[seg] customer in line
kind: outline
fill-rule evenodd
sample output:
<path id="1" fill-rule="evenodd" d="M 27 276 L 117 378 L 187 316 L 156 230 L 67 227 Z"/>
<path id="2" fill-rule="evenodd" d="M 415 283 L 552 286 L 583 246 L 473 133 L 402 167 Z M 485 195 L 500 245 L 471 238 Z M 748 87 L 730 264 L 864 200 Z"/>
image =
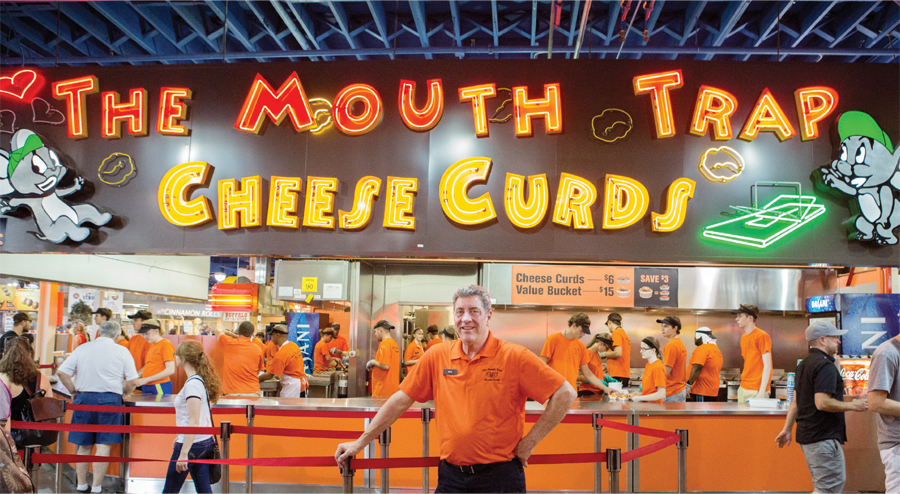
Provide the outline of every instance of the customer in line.
<path id="1" fill-rule="evenodd" d="M 386 320 L 379 320 L 374 327 L 374 338 L 379 344 L 375 357 L 367 362 L 366 367 L 371 373 L 370 378 L 372 385 L 372 398 L 388 398 L 399 390 L 400 349 L 395 340 L 391 337 L 391 330 L 396 328 Z"/>
<path id="2" fill-rule="evenodd" d="M 223 351 L 224 362 L 222 375 L 224 396 L 262 396 L 258 378 L 259 374 L 264 368 L 262 352 L 251 340 L 256 327 L 249 321 L 242 321 L 234 333 L 228 330 L 217 330 L 218 336 L 218 342 Z"/>
<path id="3" fill-rule="evenodd" d="M 74 324 L 73 329 L 73 338 L 74 338 L 72 347 L 73 351 L 80 346 L 90 341 L 90 337 L 87 332 L 83 323 L 79 321 Z"/>
<path id="4" fill-rule="evenodd" d="M 175 352 L 176 365 L 184 370 L 187 377 L 183 387 L 174 400 L 176 415 L 176 427 L 212 427 L 211 403 L 217 403 L 222 387 L 213 361 L 204 351 L 201 343 L 194 340 L 181 342 Z M 179 493 L 189 472 L 192 478 L 196 493 L 211 493 L 209 465 L 200 463 L 187 463 L 188 460 L 208 459 L 213 450 L 214 440 L 212 435 L 186 433 L 177 435 L 166 475 L 163 493 Z"/>
<path id="5" fill-rule="evenodd" d="M 60 366 L 57 373 L 60 380 L 78 405 L 107 406 L 123 406 L 122 395 L 130 393 L 137 384 L 138 376 L 132 356 L 128 350 L 116 344 L 114 340 L 121 332 L 120 325 L 112 320 L 101 324 L 95 340 L 78 347 Z M 109 456 L 112 445 L 122 443 L 122 434 L 117 432 L 87 432 L 73 431 L 68 433 L 68 441 L 77 446 L 76 455 L 89 455 L 96 444 L 96 456 Z M 87 478 L 89 464 L 85 462 L 76 464 L 77 491 L 82 492 L 101 492 L 101 485 L 108 466 L 106 462 L 93 462 L 93 482 L 89 484 Z M 119 426 L 124 425 L 124 414 L 109 412 L 92 412 L 77 410 L 72 415 L 71 424 L 82 424 Z"/>
<path id="6" fill-rule="evenodd" d="M 475 284 L 456 290 L 452 300 L 454 320 L 462 340 L 437 345 L 426 353 L 403 382 L 400 389 L 384 405 L 358 440 L 338 445 L 335 458 L 343 468 L 347 458 L 354 456 L 402 415 L 415 402 L 434 400 L 441 442 L 437 492 L 526 492 L 524 469 L 536 445 L 560 422 L 575 399 L 576 392 L 561 375 L 543 363 L 530 351 L 522 346 L 497 339 L 489 330 L 492 313 L 490 297 L 485 289 Z M 524 435 L 525 403 L 528 398 L 547 405 L 544 412 L 528 433 Z"/>
<path id="7" fill-rule="evenodd" d="M 796 441 L 801 447 L 811 475 L 816 493 L 842 493 L 846 480 L 846 469 L 844 455 L 841 445 L 847 441 L 844 411 L 865 412 L 867 408 L 866 399 L 857 399 L 850 402 L 844 402 L 844 385 L 834 359 L 841 342 L 840 337 L 849 331 L 837 329 L 831 322 L 820 321 L 812 324 L 806 329 L 805 336 L 810 348 L 807 356 L 797 365 L 795 394 L 787 415 L 784 428 L 774 440 L 780 449 L 790 444 L 793 425 L 797 424 Z"/>
<path id="8" fill-rule="evenodd" d="M 33 320 L 27 312 L 18 312 L 13 317 L 13 326 L 11 330 L 5 332 L 0 338 L 0 358 L 2 358 L 6 346 L 8 342 L 17 338 L 30 331 Z"/>
<path id="9" fill-rule="evenodd" d="M 663 403 L 666 391 L 666 380 L 665 367 L 661 361 L 662 355 L 659 348 L 659 343 L 657 339 L 653 337 L 646 337 L 641 341 L 640 348 L 641 357 L 647 361 L 643 374 L 641 384 L 642 390 L 641 395 L 632 397 L 632 401 L 639 402 Z"/>
<path id="10" fill-rule="evenodd" d="M 668 339 L 668 343 L 663 348 L 663 361 L 666 371 L 666 396 L 663 402 L 686 402 L 685 386 L 686 382 L 686 375 L 687 355 L 686 348 L 679 336 L 682 326 L 680 318 L 673 316 L 668 316 L 663 319 L 657 319 L 656 322 L 661 324 L 662 336 Z"/>
<path id="11" fill-rule="evenodd" d="M 33 349 L 28 341 L 22 336 L 9 341 L 7 350 L 0 360 L 0 376 L 10 392 L 10 400 L 8 404 L 10 408 L 11 420 L 20 420 L 24 409 L 31 398 L 38 390 L 45 390 L 45 396 L 52 396 L 52 389 L 47 376 L 40 372 L 34 358 Z M 11 432 L 8 422 L 5 428 L 6 432 Z"/>
<path id="12" fill-rule="evenodd" d="M 736 325 L 744 331 L 740 341 L 741 352 L 744 362 L 738 394 L 738 403 L 747 403 L 750 398 L 767 398 L 771 389 L 772 363 L 772 347 L 770 335 L 755 326 L 760 311 L 755 305 L 743 304 L 734 312 Z"/>
<path id="13" fill-rule="evenodd" d="M 618 313 L 610 313 L 605 324 L 609 330 L 613 340 L 613 347 L 610 351 L 601 352 L 600 357 L 607 359 L 607 367 L 611 376 L 622 383 L 625 388 L 629 385 L 631 369 L 630 363 L 631 351 L 631 342 L 629 336 L 622 327 L 623 317 Z"/>
<path id="14" fill-rule="evenodd" d="M 686 389 L 693 399 L 693 401 L 700 402 L 716 401 L 720 387 L 720 374 L 723 364 L 723 357 L 717 345 L 715 337 L 709 327 L 700 327 L 695 332 L 695 347 L 690 360 L 691 370 L 686 385 Z"/>
<path id="15" fill-rule="evenodd" d="M 454 325 L 447 325 L 440 331 L 439 336 L 442 342 L 451 342 L 460 338 L 457 333 Z M 429 345 L 426 349 L 430 348 L 435 345 L 429 342 Z"/>
<path id="16" fill-rule="evenodd" d="M 868 392 L 869 410 L 877 413 L 876 420 L 879 452 L 884 466 L 886 478 L 885 485 L 886 492 L 900 492 L 900 334 L 880 344 L 873 354 L 869 369 Z"/>
<path id="17" fill-rule="evenodd" d="M 424 335 L 424 330 L 421 328 L 415 328 L 407 345 L 404 355 L 404 363 L 407 373 L 410 371 L 411 367 L 415 365 L 422 356 L 426 350 L 425 345 L 423 345 Z"/>
<path id="18" fill-rule="evenodd" d="M 609 388 L 593 373 L 589 366 L 591 354 L 579 339 L 585 335 L 590 335 L 590 326 L 591 322 L 589 316 L 582 311 L 571 316 L 568 321 L 568 326 L 566 330 L 560 333 L 554 333 L 547 338 L 540 354 L 540 358 L 552 368 L 565 377 L 574 390 L 577 386 L 577 380 L 580 372 L 587 381 L 607 393 Z"/>
<path id="19" fill-rule="evenodd" d="M 319 331 L 320 340 L 316 344 L 313 351 L 314 357 L 314 373 L 325 373 L 335 370 L 338 365 L 338 359 L 334 357 L 330 351 L 330 345 L 334 337 L 334 328 L 327 327 Z"/>
<path id="20" fill-rule="evenodd" d="M 273 327 L 270 341 L 278 350 L 267 365 L 266 372 L 258 377 L 260 383 L 276 377 L 280 379 L 281 390 L 278 396 L 294 398 L 305 397 L 309 385 L 305 374 L 303 353 L 297 344 L 289 340 L 289 331 L 285 326 L 280 324 Z"/>
<path id="21" fill-rule="evenodd" d="M 600 356 L 600 353 L 609 351 L 613 343 L 612 336 L 608 333 L 602 333 L 594 335 L 587 346 L 591 359 L 588 365 L 595 376 L 601 376 L 605 383 L 608 375 L 607 364 Z M 590 396 L 603 395 L 604 391 L 589 382 L 579 370 L 578 382 L 579 386 L 578 393 L 578 397 L 585 397 Z"/>
<path id="22" fill-rule="evenodd" d="M 142 323 L 139 333 L 145 337 L 149 345 L 146 355 L 145 365 L 141 373 L 142 377 L 138 381 L 143 394 L 149 394 L 162 395 L 171 394 L 173 390 L 173 385 L 170 378 L 175 372 L 174 345 L 160 334 L 162 330 L 159 321 L 155 319 L 150 319 Z"/>
<path id="23" fill-rule="evenodd" d="M 425 348 L 426 351 L 430 349 L 434 346 L 443 342 L 444 340 L 440 337 L 440 333 L 438 325 L 433 324 L 426 327 L 427 337 L 427 342 Z"/>
<path id="24" fill-rule="evenodd" d="M 143 322 L 154 318 L 149 310 L 138 310 L 135 314 L 127 316 L 132 322 L 133 329 L 132 334 L 129 340 L 129 351 L 132 355 L 138 372 L 141 374 L 145 365 L 146 355 L 150 345 L 140 332 Z"/>

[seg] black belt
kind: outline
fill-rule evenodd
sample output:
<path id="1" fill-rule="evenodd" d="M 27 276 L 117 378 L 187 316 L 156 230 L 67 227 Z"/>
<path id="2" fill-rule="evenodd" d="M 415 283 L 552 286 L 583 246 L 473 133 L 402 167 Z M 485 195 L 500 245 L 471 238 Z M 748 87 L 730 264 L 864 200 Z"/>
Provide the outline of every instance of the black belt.
<path id="1" fill-rule="evenodd" d="M 441 460 L 455 470 L 459 470 L 463 473 L 476 474 L 493 468 L 497 466 L 506 464 L 517 459 L 517 456 L 507 461 L 484 464 L 462 465 L 456 465 L 446 461 L 447 460 Z"/>

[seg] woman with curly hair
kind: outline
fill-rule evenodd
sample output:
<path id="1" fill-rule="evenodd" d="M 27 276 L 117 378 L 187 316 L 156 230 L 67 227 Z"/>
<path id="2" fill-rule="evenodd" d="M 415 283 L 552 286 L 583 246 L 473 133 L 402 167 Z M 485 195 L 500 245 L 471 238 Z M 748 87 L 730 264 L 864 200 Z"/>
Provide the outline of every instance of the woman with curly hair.
<path id="1" fill-rule="evenodd" d="M 204 352 L 201 344 L 197 341 L 189 340 L 180 344 L 175 351 L 175 364 L 186 372 L 187 378 L 182 389 L 175 397 L 176 425 L 180 427 L 213 427 L 210 404 L 217 402 L 222 390 L 222 384 L 212 359 Z M 187 463 L 187 460 L 208 458 L 215 443 L 212 435 L 179 434 L 176 439 L 172 456 L 167 473 L 163 493 L 178 493 L 190 472 L 197 493 L 211 493 L 208 464 Z"/>
<path id="2" fill-rule="evenodd" d="M 0 359 L 0 379 L 9 391 L 10 398 L 8 414 L 0 405 L 0 421 L 11 416 L 17 421 L 27 401 L 31 396 L 26 389 L 31 389 L 33 393 L 40 389 L 46 389 L 48 396 L 52 394 L 49 381 L 44 375 L 40 373 L 38 367 L 33 358 L 33 352 L 26 338 L 19 337 L 10 341 L 2 359 Z M 9 425 L 7 421 L 3 429 L 9 431 Z M 0 395 L 6 394 L 0 390 Z"/>
<path id="3" fill-rule="evenodd" d="M 72 349 L 73 351 L 80 345 L 90 341 L 90 337 L 87 333 L 84 324 L 81 322 L 76 322 L 73 327 L 73 337 L 74 337 Z"/>

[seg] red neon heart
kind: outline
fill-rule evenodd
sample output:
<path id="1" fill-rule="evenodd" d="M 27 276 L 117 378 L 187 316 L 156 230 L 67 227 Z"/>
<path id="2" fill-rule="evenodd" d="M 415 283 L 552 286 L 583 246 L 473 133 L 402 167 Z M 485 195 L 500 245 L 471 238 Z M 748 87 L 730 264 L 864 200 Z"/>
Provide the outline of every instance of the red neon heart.
<path id="1" fill-rule="evenodd" d="M 27 69 L 23 69 L 11 76 L 4 77 L 0 77 L 0 93 L 5 93 L 15 97 L 20 100 L 24 100 L 25 95 L 29 88 L 34 84 L 37 79 L 37 75 L 34 71 Z M 14 92 L 15 89 L 20 89 L 19 93 Z"/>

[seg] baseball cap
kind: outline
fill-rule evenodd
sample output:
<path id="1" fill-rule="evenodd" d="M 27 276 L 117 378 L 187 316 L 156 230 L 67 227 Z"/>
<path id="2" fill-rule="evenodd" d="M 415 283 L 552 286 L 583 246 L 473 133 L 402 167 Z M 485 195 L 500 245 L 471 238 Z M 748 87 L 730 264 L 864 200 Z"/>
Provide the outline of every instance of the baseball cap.
<path id="1" fill-rule="evenodd" d="M 108 319 L 112 319 L 113 314 L 111 310 L 107 308 L 98 308 L 98 309 L 92 312 L 92 314 L 99 314 L 106 317 Z"/>
<path id="2" fill-rule="evenodd" d="M 839 137 L 841 141 L 851 136 L 858 136 L 867 137 L 882 144 L 887 148 L 889 153 L 893 153 L 894 148 L 888 135 L 869 114 L 859 111 L 848 111 L 841 114 L 838 118 L 837 124 Z"/>
<path id="3" fill-rule="evenodd" d="M 759 314 L 759 309 L 757 306 L 749 304 L 741 304 L 739 309 L 732 311 L 732 314 L 736 314 L 743 313 L 750 315 L 756 318 Z"/>
<path id="4" fill-rule="evenodd" d="M 616 313 L 610 313 L 607 319 L 607 322 L 611 321 L 615 323 L 620 324 L 622 323 L 622 317 L 620 314 Z"/>
<path id="5" fill-rule="evenodd" d="M 135 314 L 127 316 L 130 319 L 134 319 L 139 318 L 146 321 L 147 320 L 153 319 L 152 313 L 147 310 L 143 309 L 136 312 Z"/>
<path id="6" fill-rule="evenodd" d="M 805 331 L 806 341 L 812 341 L 824 336 L 840 336 L 846 334 L 849 330 L 841 330 L 835 327 L 831 322 L 823 321 L 817 321 L 807 327 Z"/>
<path id="7" fill-rule="evenodd" d="M 18 312 L 13 316 L 14 324 L 17 324 L 23 321 L 32 321 L 34 320 L 28 313 L 24 312 Z"/>
<path id="8" fill-rule="evenodd" d="M 680 329 L 683 327 L 681 323 L 680 318 L 673 316 L 668 316 L 662 319 L 657 319 L 656 322 L 662 324 L 668 324 L 669 326 L 676 327 Z"/>
<path id="9" fill-rule="evenodd" d="M 333 323 L 331 326 L 332 329 L 336 330 L 340 330 L 341 326 L 339 323 Z"/>
<path id="10" fill-rule="evenodd" d="M 386 320 L 380 320 L 375 324 L 374 329 L 382 328 L 390 330 L 395 328 L 396 327 L 392 325 Z"/>
<path id="11" fill-rule="evenodd" d="M 334 329 L 330 327 L 326 327 L 319 332 L 323 335 L 329 334 L 327 335 L 334 335 Z"/>
<path id="12" fill-rule="evenodd" d="M 281 324 L 280 324 L 273 326 L 271 330 L 268 332 L 272 333 L 289 334 L 287 327 Z"/>
<path id="13" fill-rule="evenodd" d="M 154 319 L 148 319 L 143 321 L 141 327 L 138 331 L 139 334 L 147 333 L 150 329 L 155 329 L 160 330 L 161 326 L 158 320 Z"/>

